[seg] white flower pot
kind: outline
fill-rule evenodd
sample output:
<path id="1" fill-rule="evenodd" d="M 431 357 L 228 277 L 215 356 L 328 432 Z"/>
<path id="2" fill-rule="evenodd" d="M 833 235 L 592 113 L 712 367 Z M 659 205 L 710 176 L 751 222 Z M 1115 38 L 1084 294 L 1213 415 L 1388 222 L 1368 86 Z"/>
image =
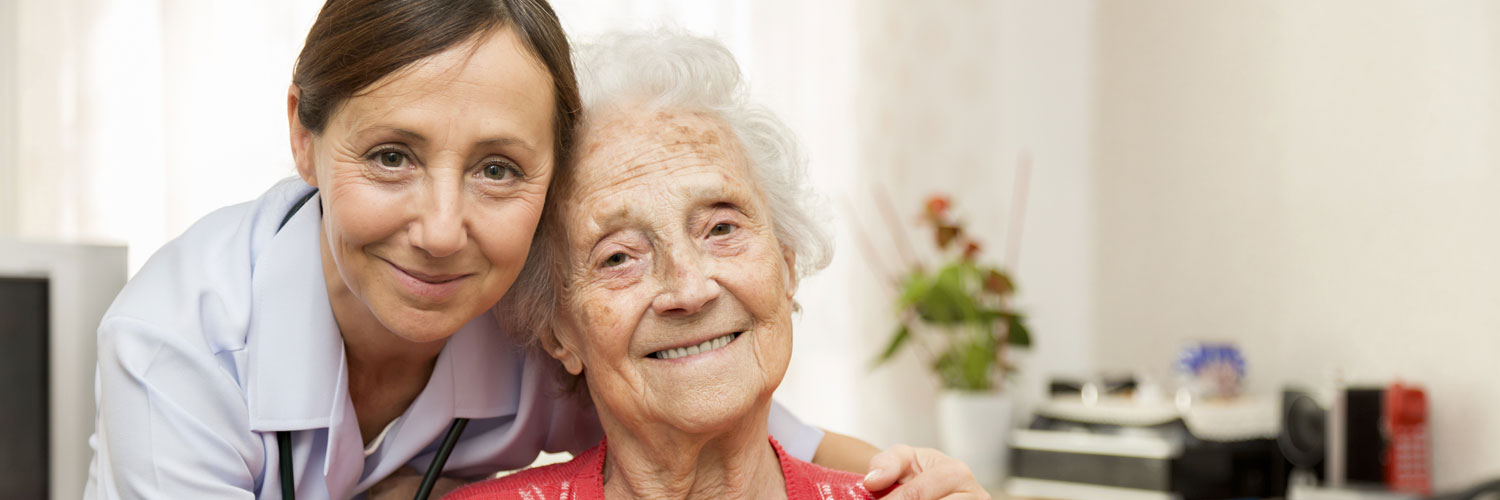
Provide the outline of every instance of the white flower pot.
<path id="1" fill-rule="evenodd" d="M 981 393 L 945 390 L 938 396 L 938 417 L 940 438 L 945 452 L 950 456 L 966 463 L 972 470 L 976 479 L 987 488 L 999 488 L 1008 474 L 1008 451 L 1006 443 L 1011 428 L 1012 414 L 1012 404 L 1008 398 L 998 393 Z"/>

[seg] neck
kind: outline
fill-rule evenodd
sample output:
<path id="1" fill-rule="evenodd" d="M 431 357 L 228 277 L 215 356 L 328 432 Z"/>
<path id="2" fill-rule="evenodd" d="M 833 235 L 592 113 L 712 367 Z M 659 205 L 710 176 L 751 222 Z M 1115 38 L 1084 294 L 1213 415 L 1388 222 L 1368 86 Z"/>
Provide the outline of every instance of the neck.
<path id="1" fill-rule="evenodd" d="M 609 499 L 648 498 L 691 500 L 715 498 L 769 500 L 786 498 L 785 482 L 777 455 L 768 440 L 767 418 L 770 403 L 767 398 L 744 418 L 717 427 L 722 431 L 707 433 L 688 433 L 658 425 L 626 423 L 613 418 L 607 410 L 600 408 L 600 418 L 609 438 L 604 467 L 605 496 Z"/>
<path id="2" fill-rule="evenodd" d="M 364 302 L 354 295 L 337 271 L 326 238 L 319 238 L 322 249 L 323 272 L 331 309 L 343 340 L 348 373 L 348 388 L 364 439 L 367 443 L 390 422 L 403 413 L 426 385 L 445 342 L 414 343 L 394 334 L 377 319 Z"/>

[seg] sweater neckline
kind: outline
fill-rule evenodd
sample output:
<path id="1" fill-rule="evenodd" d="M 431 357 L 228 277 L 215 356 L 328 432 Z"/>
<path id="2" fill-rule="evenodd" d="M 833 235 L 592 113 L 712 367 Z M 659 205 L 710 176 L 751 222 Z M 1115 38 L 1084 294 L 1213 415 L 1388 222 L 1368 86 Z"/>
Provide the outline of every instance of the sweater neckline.
<path id="1" fill-rule="evenodd" d="M 603 478 L 603 470 L 607 453 L 607 439 L 603 439 L 598 446 L 587 452 L 589 464 L 585 469 L 585 475 L 581 477 L 578 486 L 580 490 L 576 498 L 597 498 L 604 499 Z M 773 437 L 768 436 L 768 440 L 777 456 L 778 464 L 786 486 L 787 495 L 789 499 L 799 498 L 796 492 L 808 491 L 806 478 L 793 472 L 795 459 L 787 454 L 778 441 Z"/>

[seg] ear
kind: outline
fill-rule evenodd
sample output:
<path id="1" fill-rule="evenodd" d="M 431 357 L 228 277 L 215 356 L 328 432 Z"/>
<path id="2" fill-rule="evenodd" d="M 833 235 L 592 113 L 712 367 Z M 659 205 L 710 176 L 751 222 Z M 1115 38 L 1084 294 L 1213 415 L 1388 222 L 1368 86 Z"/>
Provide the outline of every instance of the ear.
<path id="1" fill-rule="evenodd" d="M 287 98 L 287 109 L 289 124 L 291 150 L 296 168 L 300 177 L 308 184 L 314 187 L 318 186 L 312 159 L 312 133 L 302 125 L 298 116 L 297 110 L 300 99 L 300 88 L 294 83 L 289 86 Z"/>
<path id="2" fill-rule="evenodd" d="M 788 246 L 783 246 L 782 251 L 785 263 L 784 274 L 784 280 L 786 284 L 788 298 L 794 297 L 798 284 L 798 280 L 796 270 L 796 255 L 794 250 Z"/>
<path id="3" fill-rule="evenodd" d="M 554 325 L 548 332 L 544 332 L 540 337 L 542 346 L 549 355 L 563 364 L 564 368 L 571 374 L 576 376 L 581 374 L 583 370 L 583 364 L 581 358 L 574 349 L 567 345 L 560 332 L 562 325 Z"/>

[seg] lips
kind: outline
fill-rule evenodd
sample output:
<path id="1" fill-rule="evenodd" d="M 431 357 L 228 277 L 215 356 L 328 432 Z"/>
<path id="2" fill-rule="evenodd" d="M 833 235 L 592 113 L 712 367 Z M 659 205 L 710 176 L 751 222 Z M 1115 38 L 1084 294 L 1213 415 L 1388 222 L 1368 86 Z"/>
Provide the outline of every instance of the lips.
<path id="1" fill-rule="evenodd" d="M 413 296 L 433 302 L 440 302 L 450 297 L 459 290 L 468 274 L 434 274 L 405 268 L 389 261 L 384 261 L 390 265 L 397 281 Z"/>

